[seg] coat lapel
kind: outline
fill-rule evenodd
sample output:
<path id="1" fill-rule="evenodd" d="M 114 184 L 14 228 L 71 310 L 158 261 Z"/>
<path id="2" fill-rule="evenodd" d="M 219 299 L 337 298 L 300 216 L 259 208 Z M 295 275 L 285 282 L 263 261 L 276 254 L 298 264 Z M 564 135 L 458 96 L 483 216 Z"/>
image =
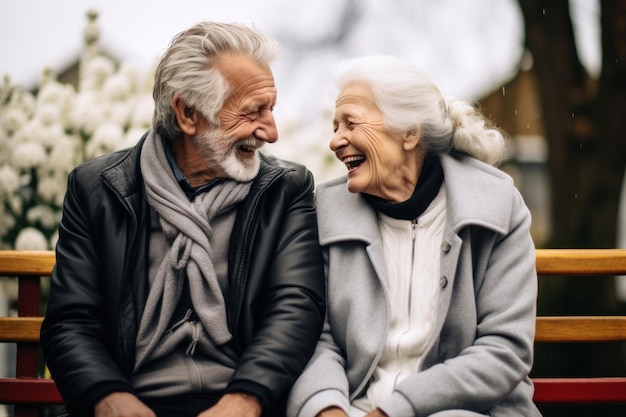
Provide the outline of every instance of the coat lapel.
<path id="1" fill-rule="evenodd" d="M 378 229 L 377 216 L 374 210 L 366 203 L 361 194 L 348 192 L 346 188 L 347 176 L 342 176 L 320 184 L 316 192 L 320 244 L 324 246 L 339 242 L 358 241 L 365 243 L 367 253 L 376 273 L 386 290 L 387 286 L 386 272 L 380 232 Z"/>

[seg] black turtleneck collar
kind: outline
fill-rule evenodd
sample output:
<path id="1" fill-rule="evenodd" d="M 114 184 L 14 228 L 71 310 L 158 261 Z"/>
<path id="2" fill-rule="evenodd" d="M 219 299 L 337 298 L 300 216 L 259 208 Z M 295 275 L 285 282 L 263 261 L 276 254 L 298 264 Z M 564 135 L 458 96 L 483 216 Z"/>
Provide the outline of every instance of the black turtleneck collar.
<path id="1" fill-rule="evenodd" d="M 420 216 L 426 209 L 434 199 L 438 193 L 443 181 L 443 172 L 438 155 L 428 155 L 425 159 L 418 181 L 412 195 L 408 200 L 398 203 L 391 203 L 381 198 L 371 195 L 363 193 L 364 200 L 376 210 L 396 219 L 411 220 Z"/>

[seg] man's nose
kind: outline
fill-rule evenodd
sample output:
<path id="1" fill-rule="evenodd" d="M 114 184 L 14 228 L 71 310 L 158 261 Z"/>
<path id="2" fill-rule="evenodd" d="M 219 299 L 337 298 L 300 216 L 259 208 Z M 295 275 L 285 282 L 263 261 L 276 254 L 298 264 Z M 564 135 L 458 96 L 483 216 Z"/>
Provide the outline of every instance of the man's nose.
<path id="1" fill-rule="evenodd" d="M 258 120 L 259 125 L 258 126 L 254 133 L 255 137 L 266 142 L 271 143 L 276 142 L 278 138 L 278 132 L 275 121 L 273 113 L 270 111 L 266 111 Z"/>

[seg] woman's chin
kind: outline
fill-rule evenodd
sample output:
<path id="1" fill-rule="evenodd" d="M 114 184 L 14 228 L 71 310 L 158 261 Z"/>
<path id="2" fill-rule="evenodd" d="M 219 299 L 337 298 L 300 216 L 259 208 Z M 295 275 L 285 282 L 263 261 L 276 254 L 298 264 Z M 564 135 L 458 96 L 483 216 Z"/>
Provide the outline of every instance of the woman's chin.
<path id="1" fill-rule="evenodd" d="M 353 179 L 348 179 L 347 186 L 348 191 L 352 193 L 358 193 L 363 191 L 363 188 L 359 182 Z"/>

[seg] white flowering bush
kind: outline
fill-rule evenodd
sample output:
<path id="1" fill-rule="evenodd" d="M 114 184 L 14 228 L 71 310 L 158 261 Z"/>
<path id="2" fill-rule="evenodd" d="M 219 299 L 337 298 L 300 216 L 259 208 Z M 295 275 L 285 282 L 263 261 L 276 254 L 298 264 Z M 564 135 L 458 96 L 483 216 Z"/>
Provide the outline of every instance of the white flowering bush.
<path id="1" fill-rule="evenodd" d="M 7 76 L 0 85 L 0 249 L 46 250 L 54 248 L 68 173 L 79 163 L 97 156 L 133 145 L 150 126 L 153 109 L 151 74 L 143 74 L 134 67 L 124 64 L 118 65 L 111 59 L 98 53 L 96 46 L 98 35 L 95 12 L 88 12 L 89 21 L 84 33 L 84 48 L 79 64 L 79 81 L 77 87 L 59 82 L 51 71 L 45 70 L 35 95 L 11 83 Z"/>
<path id="2" fill-rule="evenodd" d="M 134 145 L 150 126 L 154 107 L 152 96 L 153 72 L 144 73 L 129 64 L 117 63 L 97 51 L 98 31 L 96 11 L 88 11 L 88 24 L 83 33 L 84 46 L 79 62 L 79 78 L 77 86 L 60 83 L 51 70 L 44 70 L 36 94 L 26 91 L 5 77 L 0 85 L 0 249 L 48 250 L 55 246 L 68 173 L 78 164 L 103 154 Z M 299 123 L 286 121 L 281 129 L 281 140 L 276 144 L 264 148 L 263 151 L 306 164 L 318 181 L 346 171 L 328 149 L 331 114 L 319 114 L 319 120 L 305 128 Z"/>

